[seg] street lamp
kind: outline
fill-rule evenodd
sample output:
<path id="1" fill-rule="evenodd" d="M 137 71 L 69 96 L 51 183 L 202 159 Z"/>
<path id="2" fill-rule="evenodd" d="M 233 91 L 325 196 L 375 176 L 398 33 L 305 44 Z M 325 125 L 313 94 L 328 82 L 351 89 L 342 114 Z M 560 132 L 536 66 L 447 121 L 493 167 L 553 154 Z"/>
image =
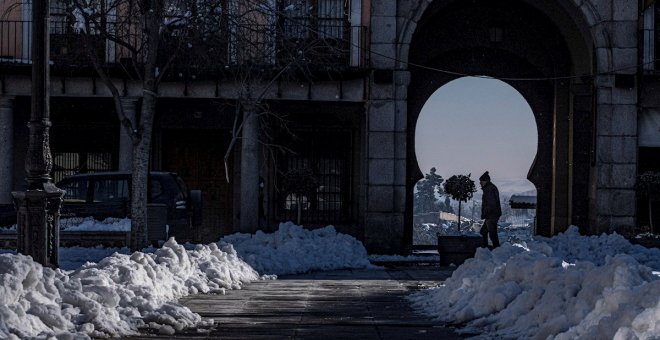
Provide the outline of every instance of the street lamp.
<path id="1" fill-rule="evenodd" d="M 25 164 L 28 191 L 22 192 L 12 192 L 17 210 L 17 228 L 18 232 L 17 249 L 19 253 L 32 256 L 35 261 L 49 267 L 58 267 L 59 235 L 59 215 L 64 191 L 57 188 L 51 179 L 50 175 L 53 165 L 49 142 L 49 129 L 51 125 L 49 110 L 49 92 L 50 87 L 49 66 L 49 1 L 32 1 L 32 77 L 31 110 L 30 120 L 28 124 L 29 132 L 29 141 Z"/>

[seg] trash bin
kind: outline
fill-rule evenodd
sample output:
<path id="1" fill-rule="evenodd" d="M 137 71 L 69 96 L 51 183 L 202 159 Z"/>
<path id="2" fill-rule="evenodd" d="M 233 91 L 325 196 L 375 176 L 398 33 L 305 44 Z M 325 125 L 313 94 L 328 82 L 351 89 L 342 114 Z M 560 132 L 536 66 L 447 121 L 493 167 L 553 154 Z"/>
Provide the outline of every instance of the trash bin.
<path id="1" fill-rule="evenodd" d="M 167 205 L 159 203 L 151 203 L 147 205 L 147 236 L 148 240 L 152 245 L 156 246 L 158 245 L 158 241 L 162 240 L 166 241 L 168 237 L 167 232 Z"/>

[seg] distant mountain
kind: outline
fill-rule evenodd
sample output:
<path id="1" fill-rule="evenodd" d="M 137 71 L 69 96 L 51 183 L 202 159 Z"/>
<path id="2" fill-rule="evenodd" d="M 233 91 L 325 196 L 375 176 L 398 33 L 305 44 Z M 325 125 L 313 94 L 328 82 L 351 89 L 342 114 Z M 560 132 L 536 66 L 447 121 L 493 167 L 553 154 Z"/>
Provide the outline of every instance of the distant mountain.
<path id="1" fill-rule="evenodd" d="M 534 185 L 526 179 L 493 179 L 493 183 L 497 186 L 499 190 L 501 195 L 509 195 L 513 194 L 526 195 L 536 195 L 536 189 Z"/>
<path id="2" fill-rule="evenodd" d="M 501 197 L 508 197 L 514 194 L 521 195 L 525 195 L 536 196 L 536 188 L 532 183 L 525 179 L 493 179 L 492 181 L 498 188 Z M 480 201 L 482 195 L 482 191 L 479 183 L 475 183 L 477 188 L 473 198 Z"/>

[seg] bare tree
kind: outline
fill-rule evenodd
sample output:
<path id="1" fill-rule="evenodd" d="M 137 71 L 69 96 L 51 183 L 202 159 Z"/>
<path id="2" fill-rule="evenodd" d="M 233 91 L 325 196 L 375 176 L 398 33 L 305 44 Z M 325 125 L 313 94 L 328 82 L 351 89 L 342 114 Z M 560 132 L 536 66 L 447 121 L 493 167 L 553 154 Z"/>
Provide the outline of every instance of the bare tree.
<path id="1" fill-rule="evenodd" d="M 77 29 L 87 38 L 88 53 L 99 76 L 112 94 L 118 118 L 122 126 L 131 137 L 133 145 L 133 188 L 131 200 L 131 249 L 139 249 L 146 240 L 146 213 L 148 164 L 156 103 L 159 85 L 179 60 L 200 72 L 222 74 L 224 80 L 235 83 L 236 117 L 232 131 L 232 139 L 225 155 L 225 165 L 237 141 L 241 139 L 241 231 L 253 231 L 257 226 L 259 161 L 259 146 L 267 142 L 263 121 L 268 117 L 274 116 L 264 101 L 277 82 L 292 77 L 309 80 L 311 75 L 310 64 L 332 65 L 324 61 L 336 59 L 338 48 L 346 33 L 342 26 L 325 25 L 322 31 L 310 25 L 309 8 L 304 1 L 248 0 L 67 0 Z M 123 75 L 139 79 L 142 85 L 142 100 L 139 116 L 132 120 L 125 114 L 121 101 L 123 94 L 107 70 L 108 58 L 117 65 L 122 65 Z M 93 47 L 94 39 L 111 42 L 115 49 L 114 55 L 101 55 Z"/>
<path id="2" fill-rule="evenodd" d="M 121 124 L 131 139 L 133 147 L 131 209 L 131 249 L 137 250 L 146 244 L 147 202 L 147 189 L 150 153 L 156 104 L 158 97 L 158 89 L 174 60 L 190 51 L 192 37 L 217 37 L 220 25 L 212 21 L 219 18 L 216 14 L 222 11 L 220 1 L 205 1 L 203 6 L 199 6 L 199 1 L 185 0 L 66 0 L 75 28 L 84 38 L 93 65 L 100 78 L 112 95 L 116 113 Z M 123 68 L 123 76 L 139 80 L 142 86 L 142 99 L 139 114 L 133 120 L 126 115 L 121 100 L 124 95 L 109 73 L 108 63 L 120 61 Z M 114 48 L 114 54 L 100 53 L 94 47 L 94 41 L 110 42 Z"/>
<path id="3" fill-rule="evenodd" d="M 346 39 L 347 31 L 342 22 L 327 22 L 321 25 L 314 26 L 310 24 L 312 8 L 307 1 L 248 0 L 239 2 L 241 5 L 234 9 L 229 21 L 230 54 L 227 67 L 228 79 L 232 79 L 236 85 L 236 112 L 231 141 L 224 157 L 225 169 L 237 141 L 241 140 L 240 231 L 247 232 L 254 232 L 258 225 L 258 204 L 259 150 L 263 145 L 270 149 L 283 149 L 288 152 L 283 146 L 273 144 L 268 131 L 268 122 L 278 122 L 281 128 L 290 133 L 283 118 L 269 109 L 265 100 L 277 84 L 283 81 L 311 82 L 318 73 L 327 76 L 328 72 L 337 69 L 336 65 L 346 53 L 350 45 Z M 229 182 L 229 173 L 225 177 Z M 334 9 L 341 13 L 342 9 Z"/>

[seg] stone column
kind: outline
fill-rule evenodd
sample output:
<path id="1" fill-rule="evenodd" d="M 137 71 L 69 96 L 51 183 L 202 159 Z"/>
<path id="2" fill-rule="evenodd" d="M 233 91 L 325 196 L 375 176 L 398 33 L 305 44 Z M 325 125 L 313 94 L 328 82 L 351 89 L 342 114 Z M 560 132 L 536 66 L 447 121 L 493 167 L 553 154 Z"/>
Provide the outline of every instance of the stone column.
<path id="1" fill-rule="evenodd" d="M 409 76 L 408 71 L 395 71 L 397 50 L 396 38 L 397 32 L 396 1 L 391 1 L 372 2 L 371 15 L 371 37 L 370 41 L 371 65 L 374 70 L 369 85 L 369 101 L 367 107 L 366 134 L 366 211 L 364 222 L 364 242 L 367 249 L 375 253 L 395 253 L 403 251 L 405 243 L 404 226 L 404 215 L 406 203 L 406 190 L 405 158 L 406 150 L 405 101 Z"/>
<path id="2" fill-rule="evenodd" d="M 255 232 L 258 226 L 259 192 L 259 119 L 253 105 L 245 105 L 243 109 L 244 113 L 244 117 L 241 142 L 241 163 L 240 186 L 240 232 L 247 233 Z"/>
<path id="3" fill-rule="evenodd" d="M 555 86 L 554 124 L 553 147 L 553 173 L 552 196 L 551 233 L 554 234 L 565 231 L 569 225 L 570 221 L 570 152 L 570 126 L 571 122 L 570 118 L 569 99 L 569 82 L 565 80 L 563 81 L 556 81 Z"/>
<path id="4" fill-rule="evenodd" d="M 598 89 L 596 153 L 596 167 L 594 175 L 595 187 L 594 193 L 595 203 L 595 219 L 592 233 L 610 232 L 635 225 L 636 203 L 635 186 L 637 166 L 637 88 L 626 89 L 613 87 Z"/>
<path id="5" fill-rule="evenodd" d="M 10 193 L 13 189 L 14 153 L 13 129 L 14 129 L 13 117 L 14 113 L 13 106 L 13 96 L 0 96 L 0 204 L 11 204 L 13 200 Z"/>
<path id="6" fill-rule="evenodd" d="M 636 205 L 636 196 L 634 187 L 637 171 L 638 134 L 637 129 L 638 90 L 636 82 L 639 82 L 636 66 L 639 62 L 637 34 L 638 30 L 639 8 L 631 1 L 612 1 L 611 16 L 603 15 L 603 21 L 597 26 L 594 34 L 612 37 L 611 39 L 597 39 L 596 44 L 597 69 L 599 73 L 615 71 L 615 75 L 600 75 L 596 77 L 597 94 L 596 163 L 592 178 L 594 203 L 590 212 L 594 212 L 592 219 L 592 233 L 612 232 L 635 225 Z"/>
<path id="7" fill-rule="evenodd" d="M 118 169 L 121 171 L 131 171 L 133 158 L 133 143 L 131 138 L 124 126 L 120 126 L 120 139 L 119 152 Z M 135 124 L 136 114 L 138 110 L 139 98 L 135 97 L 125 97 L 120 99 L 125 116 Z"/>

